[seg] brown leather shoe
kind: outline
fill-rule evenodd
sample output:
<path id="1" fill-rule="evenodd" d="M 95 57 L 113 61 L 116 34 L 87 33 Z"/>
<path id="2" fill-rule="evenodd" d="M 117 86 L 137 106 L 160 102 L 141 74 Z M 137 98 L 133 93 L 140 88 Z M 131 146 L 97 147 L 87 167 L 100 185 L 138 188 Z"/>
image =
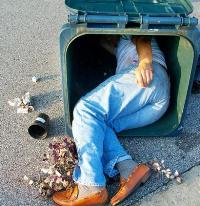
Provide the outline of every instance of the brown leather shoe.
<path id="1" fill-rule="evenodd" d="M 61 206 L 101 206 L 105 205 L 108 201 L 108 193 L 105 187 L 104 189 L 103 189 L 98 192 L 82 198 L 78 198 L 78 187 L 76 184 L 75 187 L 71 189 L 69 189 L 65 191 L 56 192 L 53 196 L 53 201 L 57 204 Z"/>
<path id="2" fill-rule="evenodd" d="M 151 172 L 150 173 L 150 169 L 147 165 L 143 164 L 139 164 L 136 168 L 135 167 L 129 176 L 128 179 L 122 178 L 121 177 L 120 184 L 120 188 L 119 190 L 114 196 L 111 200 L 110 203 L 112 206 L 116 205 L 122 201 L 136 189 L 141 185 L 139 184 L 146 182 L 149 177 Z"/>

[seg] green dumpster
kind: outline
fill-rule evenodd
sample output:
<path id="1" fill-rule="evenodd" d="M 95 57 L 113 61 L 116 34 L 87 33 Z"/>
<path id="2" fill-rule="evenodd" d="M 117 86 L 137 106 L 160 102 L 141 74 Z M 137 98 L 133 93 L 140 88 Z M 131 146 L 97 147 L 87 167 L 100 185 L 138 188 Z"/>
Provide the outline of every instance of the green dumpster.
<path id="1" fill-rule="evenodd" d="M 182 122 L 190 93 L 198 57 L 200 50 L 200 37 L 199 32 L 196 26 L 198 22 L 196 18 L 188 15 L 194 10 L 189 0 L 92 0 L 66 0 L 65 3 L 68 9 L 68 23 L 63 26 L 60 35 L 60 58 L 61 62 L 63 95 L 66 132 L 69 133 L 73 116 L 73 109 L 78 99 L 114 73 L 116 66 L 116 59 L 102 48 L 99 43 L 100 38 L 104 35 L 151 35 L 157 38 L 160 48 L 164 52 L 168 68 L 171 81 L 171 96 L 170 105 L 164 116 L 158 121 L 150 125 L 140 128 L 124 131 L 118 135 L 123 136 L 165 136 L 174 135 L 183 128 Z"/>

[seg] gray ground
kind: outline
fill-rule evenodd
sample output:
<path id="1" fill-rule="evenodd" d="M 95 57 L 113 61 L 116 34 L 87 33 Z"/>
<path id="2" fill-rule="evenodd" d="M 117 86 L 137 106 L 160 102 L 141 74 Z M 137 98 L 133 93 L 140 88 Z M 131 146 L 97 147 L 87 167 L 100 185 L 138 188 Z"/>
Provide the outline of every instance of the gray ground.
<path id="1" fill-rule="evenodd" d="M 64 5 L 64 1 L 52 0 L 29 0 L 25 1 L 21 0 L 16 1 L 6 0 L 1 0 L 0 11 L 0 86 L 0 137 L 0 183 L 0 205 L 12 206 L 25 205 L 54 205 L 50 200 L 44 200 L 37 197 L 37 192 L 23 182 L 23 175 L 34 176 L 41 167 L 41 157 L 53 137 L 62 138 L 64 134 L 63 111 L 63 104 L 61 98 L 61 91 L 59 65 L 59 55 L 58 34 L 61 27 L 66 21 L 67 17 Z M 192 95 L 190 99 L 185 122 L 185 127 L 182 134 L 176 137 L 166 138 L 135 138 L 130 141 L 126 138 L 122 141 L 131 154 L 137 159 L 141 161 L 147 161 L 156 158 L 159 160 L 164 159 L 168 166 L 181 172 L 186 173 L 191 168 L 200 163 L 200 140 L 199 136 L 200 132 L 200 118 L 199 114 L 200 110 L 200 95 Z M 42 141 L 36 141 L 27 134 L 27 128 L 35 116 L 40 111 L 45 112 L 50 115 L 52 120 L 51 124 L 50 137 Z M 16 110 L 8 105 L 7 101 L 21 95 L 28 90 L 33 96 L 36 112 L 25 115 L 16 114 Z M 135 205 L 137 201 L 146 195 L 155 191 L 159 191 L 163 185 L 167 185 L 167 180 L 153 176 L 149 182 L 143 187 L 139 188 L 137 192 L 125 201 L 123 205 Z M 41 81 L 36 84 L 32 83 L 31 78 L 34 74 L 41 77 Z M 200 7 L 200 1 L 194 1 L 196 16 L 200 14 L 197 12 Z M 110 189 L 114 192 L 117 188 L 113 185 Z"/>
<path id="2" fill-rule="evenodd" d="M 166 186 L 168 187 L 162 187 L 162 190 L 160 189 L 149 195 L 148 195 L 143 199 L 141 201 L 138 205 L 143 206 L 180 206 L 178 205 L 185 206 L 199 206 L 200 202 L 200 166 L 195 166 L 197 167 L 194 167 L 183 175 L 184 182 L 182 184 L 178 185 L 175 183 L 171 183 Z"/>

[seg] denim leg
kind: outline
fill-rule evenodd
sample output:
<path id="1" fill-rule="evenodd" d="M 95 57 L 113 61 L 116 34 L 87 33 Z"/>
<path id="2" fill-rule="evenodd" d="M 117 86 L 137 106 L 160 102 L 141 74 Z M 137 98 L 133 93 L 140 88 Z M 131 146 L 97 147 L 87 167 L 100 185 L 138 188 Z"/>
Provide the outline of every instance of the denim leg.
<path id="1" fill-rule="evenodd" d="M 154 77 L 152 82 L 148 88 L 141 94 L 139 98 L 135 97 L 134 99 L 135 99 L 134 103 L 132 104 L 127 105 L 126 110 L 122 113 L 112 122 L 112 126 L 116 132 L 119 132 L 128 129 L 132 129 L 142 127 L 153 123 L 160 119 L 166 111 L 169 105 L 170 95 L 170 84 L 168 76 L 165 70 L 161 65 L 157 63 L 153 63 L 154 71 Z M 134 104 L 138 105 L 139 106 L 134 106 L 134 110 L 132 109 L 133 105 Z"/>
<path id="2" fill-rule="evenodd" d="M 106 163 L 104 168 L 104 172 L 111 177 L 118 173 L 114 166 L 120 156 L 113 156 L 115 148 L 119 148 L 115 145 L 120 145 L 120 144 L 116 136 L 115 132 L 119 132 L 124 130 L 142 127 L 150 124 L 156 121 L 161 118 L 168 108 L 170 96 L 170 84 L 168 76 L 164 68 L 159 64 L 155 63 L 153 64 L 155 72 L 154 75 L 154 79 L 150 87 L 146 89 L 141 94 L 137 89 L 137 84 L 133 91 L 137 93 L 133 96 L 129 102 L 120 114 L 110 123 L 113 129 L 109 129 L 107 133 L 104 138 L 104 156 L 106 156 Z M 131 159 L 130 155 L 124 154 L 124 159 Z M 131 87 L 129 87 L 129 96 L 131 96 L 130 91 Z M 134 87 L 134 83 L 132 81 L 132 88 Z M 111 144 L 112 141 L 117 144 Z M 139 90 L 144 90 L 140 88 Z"/>
<path id="3" fill-rule="evenodd" d="M 104 122 L 104 118 L 101 114 L 101 112 L 98 112 L 95 107 L 88 102 L 84 101 L 85 100 L 80 100 L 74 110 L 74 119 L 72 123 L 72 129 L 73 135 L 77 150 L 79 163 L 74 170 L 74 178 L 75 182 L 80 183 L 84 185 L 105 186 L 105 179 L 103 171 L 102 161 L 101 161 L 103 154 L 103 143 L 106 127 Z"/>
<path id="4" fill-rule="evenodd" d="M 117 169 L 115 169 L 115 165 L 120 157 L 123 157 L 124 160 L 128 159 L 132 159 L 133 158 L 129 155 L 127 153 L 123 147 L 120 143 L 116 134 L 112 128 L 108 127 L 107 128 L 105 134 L 104 140 L 103 155 L 102 161 L 104 173 L 108 175 L 109 177 L 113 177 L 119 173 Z"/>
<path id="5" fill-rule="evenodd" d="M 159 102 L 152 104 L 147 105 L 140 110 L 136 112 L 117 119 L 114 121 L 113 126 L 114 127 L 116 132 L 120 132 L 124 130 L 137 128 L 145 126 L 153 123 L 160 119 L 166 111 L 169 104 L 169 99 L 164 99 Z"/>
<path id="6" fill-rule="evenodd" d="M 159 100 L 169 99 L 169 82 L 166 73 L 155 64 L 154 80 L 148 88 L 140 88 L 134 81 L 134 73 L 133 69 L 124 70 L 123 73 L 115 75 L 104 82 L 81 99 L 78 103 L 74 111 L 74 119 L 72 125 L 72 130 L 76 145 L 79 157 L 79 163 L 74 171 L 74 180 L 79 183 L 87 185 L 98 185 L 105 186 L 105 181 L 104 172 L 108 173 L 111 176 L 115 174 L 114 165 L 118 157 L 127 155 L 117 139 L 113 129 L 119 128 L 119 124 L 123 128 L 123 122 L 118 120 L 128 117 L 132 114 L 136 114 L 143 109 L 146 109 L 144 117 L 139 119 L 141 126 L 143 121 L 147 124 L 151 123 L 151 118 L 145 119 L 152 110 L 152 106 L 145 107 L 152 104 L 163 106 L 159 104 Z M 164 104 L 165 110 L 166 110 L 168 104 Z M 159 115 L 153 120 L 157 120 Z M 134 127 L 133 122 L 132 125 Z"/>
<path id="7" fill-rule="evenodd" d="M 114 176 L 117 172 L 114 168 L 115 162 L 116 164 L 118 158 L 122 156 L 127 156 L 127 160 L 131 158 L 126 152 L 120 144 L 114 131 L 107 124 L 108 120 L 112 119 L 120 113 L 121 104 L 123 101 L 123 91 L 115 86 L 115 81 L 124 77 L 124 74 L 119 74 L 110 78 L 104 82 L 81 99 L 77 104 L 74 110 L 74 119 L 72 123 L 72 130 L 77 149 L 79 162 L 74 171 L 74 178 L 75 182 L 80 183 L 86 185 L 90 185 L 105 186 L 105 181 L 104 172 L 110 176 Z"/>
<path id="8" fill-rule="evenodd" d="M 118 172 L 113 168 L 118 158 L 119 157 L 127 155 L 127 159 L 131 158 L 129 157 L 119 142 L 116 135 L 112 129 L 107 124 L 108 121 L 115 118 L 120 112 L 123 101 L 123 90 L 121 86 L 119 86 L 124 84 L 116 84 L 118 80 L 123 82 L 124 74 L 117 74 L 107 80 L 101 84 L 96 88 L 80 99 L 76 106 L 74 110 L 74 119 L 72 123 L 72 130 L 77 149 L 79 161 L 78 165 L 75 168 L 73 177 L 75 182 L 87 185 L 97 185 L 101 186 L 105 185 L 105 181 L 104 172 L 111 176 L 115 175 Z"/>

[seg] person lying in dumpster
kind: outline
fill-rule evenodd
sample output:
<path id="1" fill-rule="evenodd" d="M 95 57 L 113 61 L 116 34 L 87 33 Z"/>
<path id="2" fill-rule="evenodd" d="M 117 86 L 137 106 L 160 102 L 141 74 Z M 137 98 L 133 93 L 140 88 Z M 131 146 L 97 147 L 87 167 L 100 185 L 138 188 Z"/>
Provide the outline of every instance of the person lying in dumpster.
<path id="1" fill-rule="evenodd" d="M 109 196 L 106 187 L 106 181 L 105 174 L 112 177 L 120 173 L 120 185 L 119 189 L 110 201 L 110 205 L 116 205 L 122 201 L 137 188 L 140 184 L 145 182 L 150 177 L 150 168 L 145 163 L 139 164 L 128 154 L 118 140 L 116 133 L 123 130 L 141 127 L 148 125 L 160 119 L 166 111 L 168 107 L 170 98 L 170 82 L 166 71 L 167 69 L 164 56 L 157 43 L 155 37 L 135 36 L 121 36 L 114 51 L 117 59 L 116 75 L 112 76 L 81 98 L 76 105 L 73 114 L 72 130 L 75 143 L 77 148 L 78 158 L 79 161 L 74 170 L 73 178 L 75 182 L 75 187 L 65 191 L 57 192 L 53 195 L 53 201 L 59 205 L 66 206 L 72 205 L 81 206 L 104 205 L 109 202 Z M 111 48 L 107 43 L 107 49 Z"/>

